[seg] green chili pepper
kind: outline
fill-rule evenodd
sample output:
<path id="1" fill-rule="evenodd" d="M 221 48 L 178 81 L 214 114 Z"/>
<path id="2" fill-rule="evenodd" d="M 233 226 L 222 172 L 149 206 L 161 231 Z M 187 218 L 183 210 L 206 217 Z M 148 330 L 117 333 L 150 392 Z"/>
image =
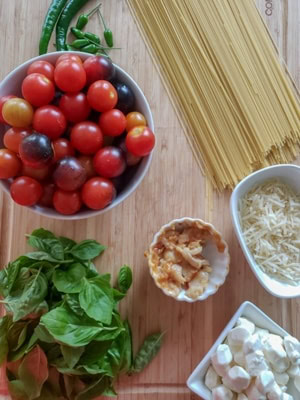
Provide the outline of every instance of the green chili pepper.
<path id="1" fill-rule="evenodd" d="M 101 19 L 104 27 L 104 38 L 109 48 L 113 47 L 113 35 L 112 31 L 108 28 L 107 27 L 101 12 L 99 7 L 98 12 L 98 17 L 99 15 Z"/>
<path id="2" fill-rule="evenodd" d="M 74 49 L 71 45 L 67 44 L 66 45 L 66 49 L 69 51 L 73 51 Z"/>
<path id="3" fill-rule="evenodd" d="M 100 3 L 98 6 L 97 6 L 88 13 L 86 14 L 81 14 L 78 18 L 76 25 L 76 28 L 80 30 L 81 30 L 85 27 L 89 20 L 89 16 L 90 17 L 98 10 L 101 5 Z"/>
<path id="4" fill-rule="evenodd" d="M 69 0 L 67 4 L 63 10 L 60 16 L 56 26 L 56 47 L 58 51 L 62 51 L 66 49 L 66 39 L 68 28 L 72 19 L 75 15 L 89 0 Z"/>
<path id="5" fill-rule="evenodd" d="M 99 46 L 98 46 L 94 44 L 89 44 L 81 48 L 81 51 L 84 52 L 90 53 L 92 54 L 96 54 L 99 50 L 100 52 L 100 50 Z"/>
<path id="6" fill-rule="evenodd" d="M 85 32 L 84 35 L 85 38 L 89 40 L 95 44 L 101 44 L 100 37 L 95 34 L 89 32 Z"/>
<path id="7" fill-rule="evenodd" d="M 80 30 L 74 27 L 71 27 L 71 31 L 74 36 L 79 39 L 85 39 L 85 34 Z"/>
<path id="8" fill-rule="evenodd" d="M 49 8 L 47 13 L 43 24 L 41 36 L 39 44 L 39 54 L 41 55 L 47 53 L 48 47 L 49 42 L 54 28 L 57 21 L 63 9 L 67 2 L 67 0 L 52 0 L 52 2 Z"/>
<path id="9" fill-rule="evenodd" d="M 78 39 L 74 40 L 71 44 L 71 46 L 77 49 L 80 49 L 85 46 L 89 44 L 90 43 L 88 39 Z"/>

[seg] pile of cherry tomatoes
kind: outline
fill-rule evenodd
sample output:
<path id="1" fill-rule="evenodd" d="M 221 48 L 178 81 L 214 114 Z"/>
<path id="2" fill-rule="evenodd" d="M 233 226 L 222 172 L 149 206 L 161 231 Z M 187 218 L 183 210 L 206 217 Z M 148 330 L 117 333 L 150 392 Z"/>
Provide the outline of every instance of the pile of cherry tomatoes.
<path id="1" fill-rule="evenodd" d="M 46 61 L 36 61 L 31 64 L 21 87 L 23 99 L 12 94 L 0 98 L 0 122 L 11 126 L 4 134 L 3 141 L 5 148 L 0 149 L 0 179 L 11 179 L 10 192 L 14 202 L 28 207 L 37 204 L 47 207 L 53 207 L 57 212 L 67 215 L 76 213 L 84 206 L 94 210 L 102 209 L 111 203 L 120 189 L 128 182 L 128 177 L 140 160 L 151 152 L 155 143 L 155 136 L 147 126 L 147 121 L 141 113 L 134 111 L 135 99 L 133 92 L 127 85 L 115 79 L 115 67 L 108 58 L 101 56 L 91 56 L 83 62 L 78 55 L 65 53 L 58 58 L 55 66 Z"/>

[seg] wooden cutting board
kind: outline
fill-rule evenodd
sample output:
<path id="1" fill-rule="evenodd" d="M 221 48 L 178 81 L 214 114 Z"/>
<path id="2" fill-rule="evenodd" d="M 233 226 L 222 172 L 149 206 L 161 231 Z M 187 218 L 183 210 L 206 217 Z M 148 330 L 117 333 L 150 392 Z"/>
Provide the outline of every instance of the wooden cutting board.
<path id="1" fill-rule="evenodd" d="M 98 269 L 103 272 L 110 272 L 115 276 L 120 266 L 124 263 L 131 265 L 134 271 L 134 285 L 122 307 L 123 314 L 128 316 L 132 324 L 135 348 L 139 345 L 147 334 L 159 330 L 167 332 L 165 342 L 159 355 L 145 371 L 136 377 L 122 379 L 118 388 L 120 400 L 190 400 L 198 398 L 188 391 L 185 384 L 187 378 L 218 336 L 237 308 L 245 299 L 254 302 L 286 330 L 300 339 L 300 300 L 284 301 L 271 296 L 259 285 L 246 262 L 234 234 L 229 213 L 229 192 L 218 195 L 213 192 L 210 185 L 201 174 L 193 157 L 180 124 L 158 73 L 130 13 L 125 0 L 103 0 L 104 14 L 114 33 L 116 46 L 122 48 L 111 53 L 113 60 L 123 68 L 138 82 L 148 99 L 154 116 L 157 145 L 150 171 L 136 192 L 120 206 L 96 218 L 75 222 L 63 222 L 41 217 L 13 203 L 7 196 L 0 193 L 0 261 L 2 266 L 27 250 L 24 235 L 41 226 L 74 239 L 94 238 L 107 245 L 108 249 L 98 262 Z M 222 232 L 229 245 L 232 260 L 230 273 L 226 282 L 215 295 L 204 302 L 189 304 L 177 302 L 165 296 L 154 284 L 148 272 L 146 262 L 143 255 L 155 232 L 169 220 L 185 216 L 199 217 L 212 223 Z M 35 0 L 27 1 L 11 0 L 0 2 L 0 14 L 2 37 L 0 44 L 1 67 L 0 78 L 24 61 L 37 55 L 41 24 L 51 0 Z M 300 87 L 300 4 L 298 0 L 256 0 L 262 14 L 298 88 Z M 101 32 L 97 18 L 93 18 L 88 27 L 91 32 Z M 86 9 L 92 8 L 98 1 L 91 0 Z"/>

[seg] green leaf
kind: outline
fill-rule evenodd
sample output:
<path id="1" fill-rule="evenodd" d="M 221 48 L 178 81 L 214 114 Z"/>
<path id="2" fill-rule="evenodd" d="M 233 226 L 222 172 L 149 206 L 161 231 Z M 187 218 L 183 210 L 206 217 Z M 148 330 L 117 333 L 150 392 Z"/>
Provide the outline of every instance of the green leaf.
<path id="1" fill-rule="evenodd" d="M 86 345 L 90 342 L 105 328 L 98 322 L 85 316 L 78 316 L 67 307 L 63 305 L 52 310 L 43 316 L 41 317 L 41 321 L 54 338 L 59 341 L 70 346 L 78 347 Z"/>
<path id="2" fill-rule="evenodd" d="M 36 346 L 33 350 L 25 356 L 19 368 L 19 373 L 20 379 L 24 386 L 25 390 L 28 395 L 30 400 L 40 396 L 41 390 L 44 383 L 48 377 L 48 370 L 47 359 L 45 354 L 39 346 Z"/>
<path id="3" fill-rule="evenodd" d="M 84 315 L 84 311 L 81 307 L 79 301 L 79 295 L 77 294 L 67 294 L 63 297 L 66 301 L 71 310 L 76 314 L 80 316 L 82 316 Z"/>
<path id="4" fill-rule="evenodd" d="M 62 263 L 62 261 L 55 258 L 46 252 L 42 251 L 38 251 L 34 252 L 30 252 L 26 254 L 27 257 L 33 260 L 38 260 L 43 261 L 43 260 L 56 263 Z M 66 260 L 65 260 L 64 262 L 70 262 Z"/>
<path id="5" fill-rule="evenodd" d="M 125 329 L 125 333 L 124 331 L 116 340 L 123 348 L 123 353 L 122 362 L 120 366 L 120 372 L 126 372 L 130 370 L 133 364 L 133 352 L 132 335 L 131 328 L 129 323 L 126 319 L 123 324 Z"/>
<path id="6" fill-rule="evenodd" d="M 7 273 L 6 269 L 1 269 L 0 272 L 0 296 L 5 297 L 8 295 L 7 285 L 7 281 L 8 279 L 7 277 Z"/>
<path id="7" fill-rule="evenodd" d="M 157 333 L 147 337 L 142 345 L 139 350 L 134 360 L 132 372 L 137 373 L 137 372 L 141 372 L 152 360 L 157 354 L 159 351 L 161 347 L 164 334 L 162 333 Z"/>
<path id="8" fill-rule="evenodd" d="M 80 305 L 85 311 L 88 316 L 96 320 L 106 324 L 110 324 L 111 322 L 114 303 L 112 291 L 109 283 L 104 279 L 99 276 L 88 280 L 86 278 L 84 281 L 84 286 L 82 290 L 79 295 L 79 299 Z"/>
<path id="9" fill-rule="evenodd" d="M 22 267 L 24 268 L 21 268 L 17 279 L 14 284 L 11 293 L 9 294 L 13 297 L 21 296 L 22 293 L 31 276 L 30 270 L 26 267 Z"/>
<path id="10" fill-rule="evenodd" d="M 28 322 L 22 321 L 20 321 L 15 323 L 9 328 L 7 337 L 9 348 L 10 350 L 15 351 L 19 349 L 24 343 L 26 338 L 27 328 Z"/>
<path id="11" fill-rule="evenodd" d="M 53 393 L 58 396 L 60 396 L 62 395 L 61 391 L 60 382 L 60 375 L 58 371 L 55 367 L 49 367 L 49 374 L 47 382 L 48 385 L 51 389 L 52 393 Z"/>
<path id="12" fill-rule="evenodd" d="M 75 400 L 91 400 L 95 399 L 95 397 L 99 396 L 104 393 L 104 392 L 107 388 L 111 387 L 111 381 L 110 377 L 102 376 L 95 382 L 89 385 L 75 397 Z"/>
<path id="13" fill-rule="evenodd" d="M 60 269 L 56 269 L 53 275 L 53 282 L 57 290 L 64 293 L 79 293 L 84 285 L 84 278 L 86 274 L 86 269 L 79 263 L 68 265 L 65 270 Z"/>
<path id="14" fill-rule="evenodd" d="M 54 361 L 61 357 L 63 361 L 60 345 L 56 343 L 50 344 L 49 343 L 47 344 L 44 343 L 40 345 L 44 347 L 48 346 L 47 347 L 46 353 L 48 361 L 48 362 L 53 364 Z M 54 365 L 56 365 L 55 363 Z"/>
<path id="15" fill-rule="evenodd" d="M 76 347 L 76 348 L 65 345 L 61 345 L 61 351 L 63 355 L 64 359 L 66 363 L 71 369 L 75 367 L 84 351 L 84 347 Z"/>
<path id="16" fill-rule="evenodd" d="M 91 260 L 95 258 L 101 254 L 106 248 L 106 246 L 101 245 L 101 244 L 94 240 L 83 240 L 72 248 L 70 252 L 73 256 L 83 261 Z"/>
<path id="17" fill-rule="evenodd" d="M 113 386 L 112 385 L 106 389 L 103 393 L 102 395 L 105 397 L 116 397 L 118 395 Z"/>
<path id="18" fill-rule="evenodd" d="M 125 266 L 122 266 L 119 272 L 118 279 L 118 288 L 120 291 L 121 292 L 125 293 L 128 291 L 132 284 L 132 272 L 129 266 L 123 265 Z"/>
<path id="19" fill-rule="evenodd" d="M 43 342 L 50 343 L 55 343 L 55 339 L 50 334 L 46 328 L 41 322 L 35 329 L 34 332 L 38 339 Z"/>
<path id="20" fill-rule="evenodd" d="M 73 240 L 69 238 L 65 237 L 59 237 L 59 239 L 62 244 L 64 251 L 68 251 L 72 249 L 76 244 L 77 243 Z"/>
<path id="21" fill-rule="evenodd" d="M 64 260 L 64 251 L 63 246 L 61 242 L 54 234 L 48 231 L 41 228 L 32 232 L 32 234 L 28 236 L 28 244 L 37 249 L 50 254 L 54 258 L 58 260 Z"/>
<path id="22" fill-rule="evenodd" d="M 9 390 L 12 400 L 28 400 L 28 398 L 23 382 L 20 380 L 14 380 L 9 382 L 8 381 L 8 386 Z"/>
<path id="23" fill-rule="evenodd" d="M 105 355 L 110 347 L 112 343 L 112 339 L 108 341 L 104 341 L 100 342 L 94 341 L 87 345 L 83 354 L 80 359 L 79 363 L 81 366 L 86 365 L 91 365 L 96 363 L 100 361 L 99 360 L 103 359 Z"/>
<path id="24" fill-rule="evenodd" d="M 9 329 L 11 325 L 11 317 L 6 315 L 0 319 L 0 366 L 2 365 L 6 358 L 9 348 L 8 344 L 7 335 Z"/>

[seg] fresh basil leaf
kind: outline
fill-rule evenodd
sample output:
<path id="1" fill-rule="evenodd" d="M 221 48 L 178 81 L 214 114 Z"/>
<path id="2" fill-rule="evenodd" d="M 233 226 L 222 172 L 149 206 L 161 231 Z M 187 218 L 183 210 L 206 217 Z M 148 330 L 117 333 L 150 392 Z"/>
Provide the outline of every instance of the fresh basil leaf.
<path id="1" fill-rule="evenodd" d="M 2 365 L 6 358 L 9 349 L 7 335 L 12 322 L 11 317 L 7 315 L 0 319 L 0 366 Z"/>
<path id="2" fill-rule="evenodd" d="M 116 340 L 116 341 L 123 350 L 122 357 L 122 361 L 120 367 L 120 372 L 126 372 L 130 370 L 133 364 L 133 351 L 132 334 L 130 325 L 127 319 L 123 323 L 125 330 Z"/>
<path id="3" fill-rule="evenodd" d="M 53 275 L 53 282 L 57 290 L 64 293 L 79 293 L 84 285 L 84 278 L 86 274 L 86 270 L 82 265 L 78 263 L 74 263 L 66 267 L 66 269 L 56 269 Z"/>
<path id="4" fill-rule="evenodd" d="M 7 290 L 7 294 L 10 294 L 14 284 L 19 274 L 20 268 L 20 262 L 16 261 L 17 262 L 9 263 L 7 269 L 6 267 L 7 279 L 7 284 L 6 288 Z"/>
<path id="5" fill-rule="evenodd" d="M 25 356 L 19 368 L 19 376 L 24 386 L 25 390 L 28 395 L 29 399 L 34 399 L 40 396 L 41 390 L 44 383 L 48 377 L 48 365 L 46 356 L 42 349 L 37 345 L 33 350 Z"/>
<path id="6" fill-rule="evenodd" d="M 33 260 L 37 260 L 46 261 L 57 263 L 61 262 L 61 260 L 56 259 L 46 252 L 42 251 L 37 251 L 35 252 L 30 252 L 26 254 L 27 257 Z"/>
<path id="7" fill-rule="evenodd" d="M 105 397 L 116 397 L 118 395 L 113 386 L 112 387 L 112 383 L 111 386 L 106 389 L 103 393 L 102 395 Z"/>
<path id="8" fill-rule="evenodd" d="M 106 246 L 101 245 L 101 244 L 94 240 L 83 240 L 72 248 L 70 252 L 72 255 L 80 260 L 84 261 L 91 260 L 95 258 L 101 254 L 106 248 Z"/>
<path id="9" fill-rule="evenodd" d="M 82 316 L 84 315 L 84 311 L 81 307 L 79 301 L 79 295 L 77 294 L 66 294 L 64 297 L 70 309 L 76 314 L 80 316 Z"/>
<path id="10" fill-rule="evenodd" d="M 84 365 L 91 365 L 96 363 L 100 361 L 99 360 L 103 359 L 105 355 L 110 347 L 113 341 L 111 340 L 107 340 L 109 341 L 105 341 L 99 342 L 93 341 L 89 344 L 86 346 L 85 350 L 80 359 L 79 364 L 79 365 L 83 366 Z"/>
<path id="11" fill-rule="evenodd" d="M 104 279 L 99 276 L 94 278 L 84 280 L 84 285 L 82 290 L 79 295 L 79 299 L 80 305 L 84 310 L 88 316 L 96 320 L 109 325 L 111 323 L 114 304 L 112 290 L 109 283 Z"/>
<path id="12" fill-rule="evenodd" d="M 59 239 L 63 247 L 64 251 L 68 251 L 72 249 L 76 244 L 77 243 L 73 240 L 66 237 L 61 237 L 63 236 L 59 237 Z"/>
<path id="13" fill-rule="evenodd" d="M 8 280 L 6 268 L 0 270 L 0 295 L 1 297 L 5 297 L 9 294 L 7 288 L 7 282 Z"/>
<path id="14" fill-rule="evenodd" d="M 17 279 L 16 280 L 11 291 L 10 295 L 14 297 L 16 297 L 21 296 L 26 284 L 27 284 L 29 280 L 31 275 L 30 270 L 26 267 L 22 267 L 24 268 L 21 268 Z"/>
<path id="15" fill-rule="evenodd" d="M 55 343 L 55 339 L 50 334 L 44 325 L 40 323 L 35 329 L 34 332 L 38 339 L 43 342 L 50 343 Z"/>
<path id="16" fill-rule="evenodd" d="M 50 231 L 43 228 L 40 228 L 35 230 L 30 234 L 32 235 L 26 235 L 29 236 L 28 243 L 31 245 L 30 240 L 31 237 L 42 239 L 53 239 L 57 237 Z M 36 247 L 34 246 L 32 246 L 32 247 Z"/>
<path id="17" fill-rule="evenodd" d="M 142 345 L 139 350 L 134 360 L 132 372 L 137 373 L 137 372 L 141 372 L 152 360 L 157 354 L 159 351 L 161 347 L 164 334 L 162 333 L 157 333 L 147 337 Z"/>
<path id="18" fill-rule="evenodd" d="M 23 382 L 20 380 L 13 380 L 8 382 L 8 387 L 12 400 L 28 400 L 28 396 L 25 390 L 25 388 Z"/>
<path id="19" fill-rule="evenodd" d="M 62 358 L 63 361 L 60 345 L 56 343 L 51 344 L 47 343 L 47 344 L 44 343 L 40 346 L 44 345 L 43 346 L 44 349 L 46 344 L 48 348 L 47 347 L 46 353 L 48 361 L 53 364 L 54 360 L 57 360 L 58 358 Z"/>
<path id="20" fill-rule="evenodd" d="M 84 351 L 84 347 L 76 347 L 76 348 L 65 345 L 61 345 L 61 350 L 64 359 L 69 368 L 71 368 L 71 369 L 75 367 Z"/>
<path id="21" fill-rule="evenodd" d="M 28 244 L 35 248 L 39 250 L 50 254 L 54 258 L 58 260 L 64 260 L 64 250 L 63 246 L 61 242 L 54 234 L 49 231 L 47 231 L 42 228 L 32 231 L 32 234 L 28 236 Z"/>
<path id="22" fill-rule="evenodd" d="M 30 265 L 30 269 L 40 269 L 44 272 L 51 270 L 55 270 L 53 269 L 58 265 L 59 265 L 58 263 L 56 264 L 48 262 L 48 261 L 43 260 L 41 261 L 34 262 Z M 31 261 L 32 263 L 32 260 Z"/>
<path id="23" fill-rule="evenodd" d="M 66 367 L 57 367 L 57 370 L 62 374 L 73 375 L 77 376 L 88 375 L 87 371 L 86 371 L 83 369 L 73 369 Z"/>
<path id="24" fill-rule="evenodd" d="M 112 289 L 113 296 L 115 303 L 117 303 L 123 299 L 126 295 L 126 293 L 123 293 L 116 289 Z"/>
<path id="25" fill-rule="evenodd" d="M 28 322 L 24 321 L 20 321 L 15 323 L 9 328 L 7 335 L 7 339 L 10 351 L 15 351 L 19 349 L 24 343 L 26 339 L 27 328 Z"/>
<path id="26" fill-rule="evenodd" d="M 132 272 L 129 266 L 123 265 L 125 266 L 122 266 L 119 272 L 118 279 L 118 287 L 119 291 L 125 293 L 128 291 L 132 284 Z"/>
<path id="27" fill-rule="evenodd" d="M 102 395 L 105 390 L 110 387 L 111 387 L 111 381 L 110 377 L 102 376 L 95 382 L 89 385 L 75 397 L 75 400 L 92 400 L 96 397 Z"/>
<path id="28" fill-rule="evenodd" d="M 32 350 L 32 349 L 35 345 L 37 343 L 38 339 L 37 334 L 36 336 L 35 331 L 31 336 L 27 344 L 25 353 L 27 353 Z"/>
<path id="29" fill-rule="evenodd" d="M 100 323 L 86 316 L 78 316 L 66 306 L 63 305 L 52 310 L 41 317 L 41 321 L 50 333 L 56 340 L 61 342 L 70 346 L 78 347 L 86 345 L 94 339 L 104 328 Z"/>

